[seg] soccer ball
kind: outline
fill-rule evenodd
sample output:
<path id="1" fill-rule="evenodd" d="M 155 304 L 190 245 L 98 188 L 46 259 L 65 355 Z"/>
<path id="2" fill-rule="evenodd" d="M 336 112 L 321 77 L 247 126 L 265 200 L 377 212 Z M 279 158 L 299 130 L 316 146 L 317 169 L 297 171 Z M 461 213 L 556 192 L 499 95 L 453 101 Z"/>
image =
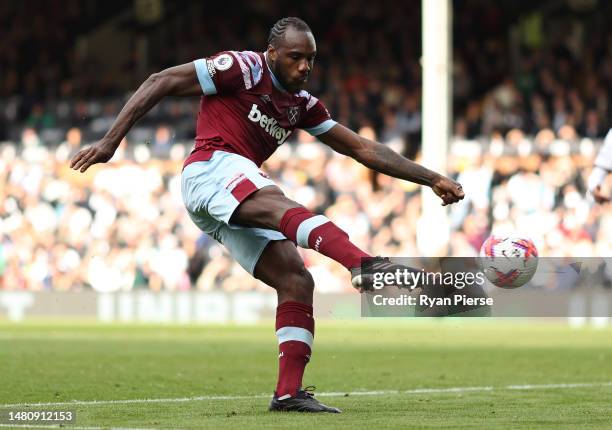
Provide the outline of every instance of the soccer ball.
<path id="1" fill-rule="evenodd" d="M 538 264 L 538 252 L 536 246 L 529 238 L 513 236 L 508 237 L 491 235 L 483 244 L 480 250 L 479 261 L 482 270 L 486 278 L 497 287 L 508 289 L 518 288 L 524 285 L 532 278 L 536 271 Z"/>

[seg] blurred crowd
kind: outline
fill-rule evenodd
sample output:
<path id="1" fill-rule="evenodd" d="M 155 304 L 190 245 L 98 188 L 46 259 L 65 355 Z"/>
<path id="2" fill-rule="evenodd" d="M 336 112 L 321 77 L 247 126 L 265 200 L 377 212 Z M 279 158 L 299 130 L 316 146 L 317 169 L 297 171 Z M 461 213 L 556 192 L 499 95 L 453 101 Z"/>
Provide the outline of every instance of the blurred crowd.
<path id="1" fill-rule="evenodd" d="M 465 8 L 456 16 L 455 35 L 465 35 L 455 39 L 454 54 L 454 94 L 456 117 L 456 133 L 470 138 L 485 135 L 497 130 L 503 133 L 516 127 L 532 135 L 545 128 L 553 129 L 556 133 L 564 125 L 570 125 L 582 136 L 595 138 L 604 136 L 612 119 L 612 112 L 608 102 L 612 93 L 612 50 L 610 46 L 612 35 L 606 18 L 612 11 L 612 3 L 604 1 L 583 2 L 586 8 L 580 8 L 579 2 L 558 2 L 559 10 L 552 7 L 534 8 L 511 24 L 503 9 L 489 2 L 488 6 L 475 13 Z"/>
<path id="2" fill-rule="evenodd" d="M 25 129 L 21 145 L 3 144 L 0 149 L 0 282 L 2 289 L 73 290 L 92 288 L 100 292 L 144 288 L 156 290 L 246 290 L 267 288 L 252 278 L 216 242 L 197 230 L 183 208 L 179 181 L 182 161 L 190 145 L 172 144 L 165 158 L 155 158 L 151 145 L 123 142 L 110 164 L 93 166 L 85 175 L 69 170 L 68 157 L 75 152 L 79 130 L 71 130 L 65 143 L 53 148 L 41 145 L 34 129 Z M 612 256 L 612 207 L 592 205 L 585 195 L 585 179 L 590 171 L 596 147 L 590 139 L 572 142 L 556 138 L 541 152 L 536 143 L 525 138 L 515 147 L 506 139 L 484 145 L 476 141 L 455 140 L 452 145 L 449 170 L 464 186 L 467 198 L 449 211 L 453 231 L 446 255 L 474 257 L 489 233 L 510 234 L 520 231 L 533 238 L 542 256 Z M 289 196 L 314 211 L 327 215 L 350 234 L 354 243 L 376 254 L 395 256 L 419 256 L 415 230 L 420 216 L 421 195 L 418 186 L 381 175 L 373 176 L 370 171 L 347 157 L 337 155 L 304 133 L 299 133 L 298 143 L 283 145 L 263 167 Z M 320 292 L 351 291 L 348 273 L 340 265 L 310 250 L 300 250 Z M 372 129 L 362 129 L 361 133 L 373 133 Z"/>
<path id="3" fill-rule="evenodd" d="M 0 20 L 7 32 L 0 44 L 0 139 L 18 140 L 22 123 L 37 128 L 44 143 L 57 144 L 68 128 L 79 125 L 87 141 L 103 136 L 109 118 L 115 117 L 127 96 L 151 73 L 227 49 L 265 50 L 267 33 L 279 14 L 300 16 L 310 24 L 317 39 L 317 61 L 309 82 L 309 90 L 325 102 L 335 118 L 352 128 L 372 127 L 383 141 L 399 136 L 406 141 L 405 152 L 412 156 L 420 147 L 421 29 L 420 1 L 399 2 L 394 0 L 337 2 L 321 0 L 287 5 L 282 2 L 237 2 L 242 14 L 228 14 L 221 6 L 195 1 L 178 2 L 155 0 L 152 4 L 161 3 L 160 20 L 145 26 L 134 17 L 133 9 L 138 2 L 45 2 L 29 1 L 20 3 L 10 2 L 0 5 Z M 453 87 L 454 134 L 470 139 L 519 129 L 530 136 L 545 128 L 556 132 L 568 124 L 581 136 L 602 138 L 612 120 L 612 108 L 608 107 L 612 85 L 612 33 L 606 19 L 612 11 L 612 2 L 593 0 L 590 8 L 575 10 L 580 2 L 559 2 L 555 8 L 539 8 L 524 1 L 456 0 L 453 4 Z M 192 139 L 195 103 L 174 101 L 143 120 L 134 142 L 152 135 L 159 121 L 172 122 L 177 140 Z M 115 50 L 116 62 L 102 61 L 100 50 L 89 46 L 104 39 L 87 38 L 87 28 L 105 25 L 122 35 L 124 43 Z M 19 52 L 36 51 L 37 55 L 20 57 Z"/>
<path id="4" fill-rule="evenodd" d="M 420 2 L 357 1 L 338 3 L 319 0 L 275 8 L 264 2 L 243 2 L 241 14 L 224 14 L 221 5 L 199 2 L 163 2 L 165 16 L 160 22 L 144 25 L 130 16 L 130 2 L 29 1 L 0 3 L 0 22 L 5 30 L 0 46 L 0 142 L 0 243 L 0 289 L 117 290 L 144 288 L 159 290 L 259 289 L 265 287 L 248 276 L 215 241 L 200 233 L 185 213 L 180 196 L 180 169 L 194 135 L 197 100 L 177 99 L 164 101 L 134 127 L 109 165 L 95 166 L 84 175 L 69 170 L 67 162 L 80 146 L 104 136 L 129 94 L 150 73 L 226 49 L 264 50 L 269 27 L 278 19 L 277 10 L 306 19 L 319 42 L 317 60 L 308 89 L 327 104 L 334 119 L 418 161 L 421 131 Z M 460 0 L 454 1 L 453 58 L 453 132 L 448 171 L 463 184 L 467 198 L 449 210 L 452 230 L 448 255 L 474 256 L 488 234 L 521 231 L 533 238 L 543 256 L 612 256 L 612 212 L 609 206 L 595 206 L 587 199 L 585 185 L 599 143 L 612 123 L 612 32 L 605 19 L 612 3 L 594 0 L 597 7 L 578 11 L 529 9 L 529 2 Z M 416 235 L 421 203 L 419 187 L 370 172 L 353 161 L 334 154 L 305 134 L 297 133 L 263 166 L 291 198 L 334 220 L 359 245 L 377 255 L 419 256 Z M 127 60 L 113 73 L 99 73 L 106 64 L 97 62 L 81 35 L 115 17 L 129 39 Z M 341 266 L 313 252 L 300 250 L 321 292 L 351 290 L 348 274 Z M 19 55 L 33 50 L 37 55 Z"/>

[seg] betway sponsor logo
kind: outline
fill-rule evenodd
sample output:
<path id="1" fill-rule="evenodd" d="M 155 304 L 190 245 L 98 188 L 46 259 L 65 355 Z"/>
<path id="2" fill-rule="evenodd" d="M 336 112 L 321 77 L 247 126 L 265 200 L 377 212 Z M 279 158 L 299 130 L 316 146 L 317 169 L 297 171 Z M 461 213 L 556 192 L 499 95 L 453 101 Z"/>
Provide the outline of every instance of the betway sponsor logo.
<path id="1" fill-rule="evenodd" d="M 273 118 L 261 113 L 259 109 L 257 104 L 253 104 L 250 112 L 247 118 L 252 121 L 259 124 L 264 130 L 274 138 L 277 139 L 277 145 L 280 145 L 284 143 L 291 133 L 291 131 L 283 128 L 279 126 L 277 120 Z"/>

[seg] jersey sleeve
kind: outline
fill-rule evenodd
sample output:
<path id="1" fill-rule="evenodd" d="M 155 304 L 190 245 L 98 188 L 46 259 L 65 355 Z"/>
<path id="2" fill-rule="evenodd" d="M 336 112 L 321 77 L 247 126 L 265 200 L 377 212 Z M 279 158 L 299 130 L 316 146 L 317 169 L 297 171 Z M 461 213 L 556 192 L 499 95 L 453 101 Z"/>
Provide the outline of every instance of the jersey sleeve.
<path id="1" fill-rule="evenodd" d="M 324 104 L 314 96 L 311 95 L 306 106 L 306 112 L 301 121 L 298 127 L 304 130 L 313 136 L 317 136 L 328 131 L 338 123 L 333 120 Z"/>
<path id="2" fill-rule="evenodd" d="M 261 58 L 257 53 L 250 51 L 223 51 L 210 57 L 195 60 L 194 63 L 198 79 L 204 95 L 229 93 L 251 88 L 259 83 L 263 75 L 262 62 Z"/>
<path id="3" fill-rule="evenodd" d="M 612 130 L 611 128 L 607 134 L 596 158 L 592 172 L 588 179 L 588 189 L 592 191 L 603 183 L 609 173 L 612 172 Z"/>
<path id="4" fill-rule="evenodd" d="M 612 172 L 612 129 L 610 129 L 605 138 L 602 146 L 595 160 L 595 165 L 609 172 Z"/>

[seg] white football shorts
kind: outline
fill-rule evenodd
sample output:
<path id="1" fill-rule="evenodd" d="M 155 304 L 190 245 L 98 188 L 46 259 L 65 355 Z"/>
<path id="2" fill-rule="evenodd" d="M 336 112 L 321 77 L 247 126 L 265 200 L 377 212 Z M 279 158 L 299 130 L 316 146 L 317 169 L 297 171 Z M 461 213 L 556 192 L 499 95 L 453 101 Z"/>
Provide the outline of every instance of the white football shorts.
<path id="1" fill-rule="evenodd" d="M 269 241 L 287 239 L 281 232 L 260 228 L 253 228 L 230 224 L 230 218 L 241 202 L 254 192 L 264 187 L 276 184 L 250 160 L 240 155 L 216 150 L 210 160 L 193 162 L 185 167 L 181 175 L 182 198 L 191 219 L 204 233 L 208 234 L 226 247 L 237 262 L 252 275 L 262 253 Z"/>

